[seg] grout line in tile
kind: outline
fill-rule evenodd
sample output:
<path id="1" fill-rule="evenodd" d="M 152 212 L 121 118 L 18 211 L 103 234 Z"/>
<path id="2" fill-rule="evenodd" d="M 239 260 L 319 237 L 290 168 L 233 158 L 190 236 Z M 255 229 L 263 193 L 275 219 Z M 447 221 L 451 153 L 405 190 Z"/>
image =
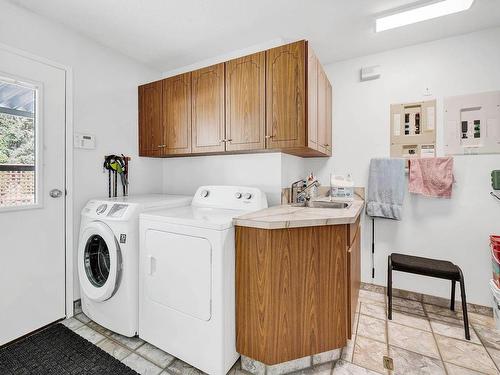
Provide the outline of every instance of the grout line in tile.
<path id="1" fill-rule="evenodd" d="M 164 368 L 163 368 L 159 366 L 149 359 L 137 352 L 137 350 L 143 346 L 146 342 L 141 343 L 138 347 L 134 349 L 130 348 L 113 338 L 112 336 L 105 333 L 104 332 L 102 333 L 89 326 L 88 323 L 92 322 L 94 321 L 90 320 L 89 322 L 83 324 L 85 325 L 91 329 L 105 337 L 101 340 L 94 345 L 96 345 L 106 339 L 110 340 L 119 346 L 129 351 L 129 352 L 125 357 L 120 360 L 122 363 L 124 359 L 128 357 L 133 353 L 139 356 L 149 362 L 162 369 L 162 370 L 166 370 L 177 358 L 176 357 L 172 355 L 173 356 L 173 360 Z M 110 331 L 110 332 L 115 333 L 115 332 Z"/>
<path id="2" fill-rule="evenodd" d="M 463 366 L 464 365 L 458 365 L 451 362 L 444 362 L 446 369 L 446 363 L 450 364 L 454 366 L 462 368 L 468 370 L 476 372 L 480 374 L 488 375 L 492 375 L 491 374 L 485 373 L 476 369 L 471 368 Z"/>
<path id="3" fill-rule="evenodd" d="M 430 324 L 430 319 L 427 314 L 427 311 L 425 307 L 425 304 L 422 303 L 423 309 L 428 321 L 429 321 L 429 324 L 431 331 L 432 336 L 434 340 L 434 342 L 438 351 L 439 356 L 444 369 L 446 375 L 448 375 L 448 371 L 445 364 L 441 351 L 441 350 L 437 341 L 436 335 L 433 328 L 431 322 Z"/>
<path id="4" fill-rule="evenodd" d="M 386 349 L 387 357 L 391 356 L 390 355 L 389 337 L 388 322 L 388 299 L 387 292 L 383 292 L 384 298 L 384 306 L 385 318 L 384 320 L 385 324 L 386 344 Z M 386 374 L 390 375 L 394 372 L 386 368 Z"/>
<path id="5" fill-rule="evenodd" d="M 424 294 L 423 293 L 413 292 L 401 289 L 400 290 L 419 294 L 422 296 L 422 300 L 416 300 L 399 296 L 392 296 L 399 298 L 412 301 L 419 302 L 423 305 L 426 304 L 443 308 L 447 308 L 444 306 L 429 302 L 424 302 L 423 298 Z M 379 287 L 384 288 L 384 292 L 369 289 L 365 289 L 361 286 L 361 290 L 364 290 L 379 294 L 386 294 L 386 287 L 375 284 L 372 285 L 374 285 L 381 286 Z M 475 311 L 469 311 L 469 312 L 484 316 L 491 317 L 490 315 L 484 314 L 483 314 L 475 309 L 473 310 Z M 432 297 L 436 297 L 446 299 L 445 297 L 434 296 L 432 295 L 426 295 Z M 475 304 L 472 304 L 468 303 L 468 310 L 470 310 L 469 306 Z M 477 305 L 475 306 L 487 307 L 489 306 Z M 459 303 L 459 300 L 455 301 Z"/>
<path id="6" fill-rule="evenodd" d="M 474 332 L 478 338 L 479 342 L 480 340 L 481 345 L 485 350 L 498 372 L 499 370 L 500 372 L 500 368 L 495 361 L 491 355 L 487 348 L 488 348 L 483 341 L 481 337 L 476 330 L 471 324 L 470 327 Z"/>

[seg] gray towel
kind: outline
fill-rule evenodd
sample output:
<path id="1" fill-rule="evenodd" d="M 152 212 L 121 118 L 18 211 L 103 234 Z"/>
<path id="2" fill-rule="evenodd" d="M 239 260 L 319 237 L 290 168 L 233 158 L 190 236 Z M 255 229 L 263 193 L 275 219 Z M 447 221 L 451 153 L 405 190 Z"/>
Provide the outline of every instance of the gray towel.
<path id="1" fill-rule="evenodd" d="M 392 219 L 401 220 L 401 215 L 405 186 L 405 159 L 395 159 L 381 158 L 379 159 L 371 159 L 370 165 L 368 186 L 367 203 L 367 215 L 374 217 L 380 217 Z"/>

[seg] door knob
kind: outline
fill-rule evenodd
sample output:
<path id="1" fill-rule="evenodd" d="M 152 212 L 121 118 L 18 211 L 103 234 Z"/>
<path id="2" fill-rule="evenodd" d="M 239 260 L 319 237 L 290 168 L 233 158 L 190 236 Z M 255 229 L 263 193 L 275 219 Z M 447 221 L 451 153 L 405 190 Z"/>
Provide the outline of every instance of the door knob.
<path id="1" fill-rule="evenodd" d="M 49 193 L 50 197 L 54 198 L 58 198 L 62 196 L 63 194 L 64 193 L 60 190 L 58 189 L 51 189 Z"/>

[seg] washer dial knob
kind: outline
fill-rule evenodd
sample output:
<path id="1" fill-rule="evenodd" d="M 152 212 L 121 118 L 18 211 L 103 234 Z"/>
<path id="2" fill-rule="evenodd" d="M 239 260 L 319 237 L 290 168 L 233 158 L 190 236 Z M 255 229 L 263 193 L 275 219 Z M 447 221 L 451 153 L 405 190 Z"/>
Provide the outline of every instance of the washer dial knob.
<path id="1" fill-rule="evenodd" d="M 96 210 L 96 213 L 99 215 L 103 214 L 106 210 L 107 208 L 107 204 L 102 204 L 98 206 Z"/>
<path id="2" fill-rule="evenodd" d="M 205 198 L 209 195 L 209 191 L 207 190 L 202 190 L 200 193 L 201 197 Z"/>
<path id="3" fill-rule="evenodd" d="M 250 193 L 245 193 L 244 196 L 244 198 L 248 200 L 252 198 L 252 194 Z"/>
<path id="4" fill-rule="evenodd" d="M 237 192 L 235 195 L 236 199 L 241 199 L 242 195 L 240 192 Z"/>

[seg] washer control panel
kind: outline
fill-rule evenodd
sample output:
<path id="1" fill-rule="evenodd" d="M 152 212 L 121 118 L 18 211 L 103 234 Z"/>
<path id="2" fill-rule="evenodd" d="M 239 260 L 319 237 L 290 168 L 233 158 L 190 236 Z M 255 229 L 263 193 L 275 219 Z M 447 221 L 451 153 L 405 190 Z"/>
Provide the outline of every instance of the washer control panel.
<path id="1" fill-rule="evenodd" d="M 113 204 L 107 215 L 107 217 L 119 218 L 123 216 L 125 213 L 127 209 L 128 205 L 126 204 L 120 204 L 116 203 L 118 204 Z"/>
<path id="2" fill-rule="evenodd" d="M 100 204 L 96 209 L 96 213 L 99 215 L 101 215 L 105 213 L 107 209 L 108 205 L 106 204 Z"/>

